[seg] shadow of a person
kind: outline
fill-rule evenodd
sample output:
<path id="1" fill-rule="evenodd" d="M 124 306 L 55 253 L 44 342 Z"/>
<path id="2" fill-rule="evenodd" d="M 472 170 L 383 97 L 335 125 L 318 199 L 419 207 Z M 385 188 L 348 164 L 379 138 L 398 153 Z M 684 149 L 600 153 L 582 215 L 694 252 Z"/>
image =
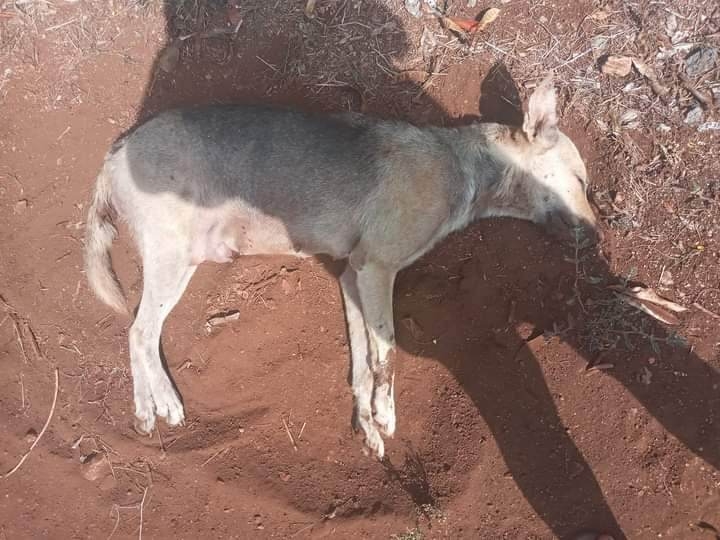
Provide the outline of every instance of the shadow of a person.
<path id="1" fill-rule="evenodd" d="M 687 347 L 665 342 L 668 330 L 650 318 L 622 307 L 604 286 L 620 282 L 600 257 L 584 261 L 584 271 L 601 285 L 583 285 L 580 297 L 594 299 L 584 314 L 577 304 L 571 310 L 566 303 L 577 296 L 572 286 L 576 278 L 574 265 L 563 261 L 563 247 L 543 240 L 543 234 L 530 224 L 499 222 L 479 223 L 464 233 L 461 253 L 450 243 L 406 271 L 398 281 L 396 317 L 412 318 L 426 336 L 443 336 L 432 350 L 418 343 L 410 330 L 399 324 L 399 346 L 411 354 L 430 357 L 444 364 L 474 403 L 490 429 L 511 475 L 533 508 L 559 538 L 568 538 L 582 525 L 624 537 L 603 499 L 598 483 L 559 415 L 555 401 L 539 363 L 543 356 L 544 336 L 556 335 L 590 365 L 599 361 L 612 368 L 601 372 L 616 379 L 681 443 L 716 469 L 720 464 L 717 417 L 720 412 L 720 375 Z M 595 331 L 626 334 L 633 349 L 630 353 L 622 346 L 601 352 L 597 347 Z M 606 307 L 613 305 L 624 319 L 614 331 Z M 652 385 L 639 376 L 652 358 Z M 443 300 L 428 303 L 425 283 L 433 283 L 432 296 Z M 488 239 L 482 243 L 467 241 L 482 236 Z M 567 325 L 569 310 L 574 314 L 572 326 Z M 514 331 L 516 325 L 525 328 L 521 333 Z M 447 274 L 459 277 L 449 283 Z M 596 403 L 605 412 L 608 404 Z M 657 339 L 652 347 L 648 335 Z M 598 417 L 599 426 L 606 420 Z"/>
<path id="2" fill-rule="evenodd" d="M 544 334 L 551 334 L 571 316 L 558 336 L 591 366 L 600 360 L 613 368 L 605 372 L 623 385 L 667 431 L 679 439 L 686 447 L 716 469 L 720 467 L 720 428 L 716 419 L 720 413 L 720 374 L 659 322 L 630 308 L 624 308 L 606 287 L 626 281 L 614 275 L 603 256 L 588 254 L 579 265 L 590 280 L 581 279 L 576 266 L 563 261 L 563 246 L 545 241 L 535 226 L 526 223 L 501 221 L 476 224 L 463 234 L 470 239 L 490 230 L 491 242 L 463 242 L 462 259 L 452 252 L 452 246 L 440 247 L 406 273 L 398 287 L 397 317 L 410 315 L 430 336 L 447 332 L 480 337 L 467 346 L 428 354 L 446 365 L 476 405 L 491 430 L 512 475 L 528 501 L 559 538 L 566 538 L 582 525 L 623 535 L 604 501 L 596 479 L 562 423 L 537 358 Z M 518 92 L 505 66 L 498 64 L 492 67 L 483 83 L 480 107 L 483 119 L 517 125 L 523 120 Z M 463 300 L 427 304 L 414 284 L 441 281 L 449 284 L 433 291 L 433 295 Z M 399 334 L 400 346 L 409 351 L 419 350 L 410 330 Z M 658 362 L 650 385 L 639 376 L 648 361 Z M 461 292 L 443 278 L 449 274 L 459 276 Z M 518 321 L 527 327 L 522 335 L 508 330 Z M 577 298 L 591 298 L 593 305 L 581 308 Z M 632 348 L 631 363 L 622 344 Z M 576 307 L 568 309 L 568 299 Z"/>
<path id="3" fill-rule="evenodd" d="M 411 49 L 401 21 L 380 1 L 319 4 L 312 20 L 297 16 L 306 2 L 244 3 L 240 8 L 223 0 L 190 2 L 165 0 L 164 8 L 169 44 L 158 56 L 138 120 L 171 107 L 224 102 L 257 102 L 295 106 L 308 110 L 359 110 L 421 122 L 453 124 L 441 105 L 428 97 L 417 83 L 398 78 L 391 63 Z M 438 349 L 431 354 L 452 371 L 490 427 L 515 481 L 538 515 L 559 538 L 566 538 L 582 527 L 598 528 L 622 538 L 622 532 L 592 471 L 563 425 L 540 369 L 523 337 L 511 332 L 501 338 L 494 337 L 459 349 Z M 706 417 L 718 407 L 714 387 L 718 375 L 693 353 L 668 353 L 664 360 L 689 375 L 683 379 L 683 404 L 667 403 L 661 386 L 678 386 L 671 369 L 659 374 L 652 389 L 636 382 L 634 367 L 619 365 L 612 373 L 681 441 L 715 467 L 720 464 L 715 423 L 693 424 L 693 419 Z M 519 295 L 517 320 L 529 321 L 535 328 L 546 329 L 567 310 L 563 304 L 550 308 L 540 301 L 553 291 L 538 291 L 525 272 L 525 287 L 506 283 L 500 272 L 491 286 L 468 278 L 463 303 L 418 304 L 418 296 L 399 296 L 396 313 L 423 314 L 423 326 L 432 332 L 452 320 L 456 332 L 476 333 L 503 325 L 498 310 L 483 312 L 481 323 L 466 313 L 478 311 L 494 293 L 499 306 L 509 288 Z M 473 242 L 473 260 L 509 264 L 507 246 L 517 246 L 509 257 L 517 261 L 518 254 L 534 276 L 541 268 L 556 279 L 568 269 L 550 266 L 562 256 L 560 249 L 544 243 L 534 227 L 502 222 L 492 242 Z M 506 72 L 494 70 L 483 89 L 482 111 L 486 119 L 518 124 L 519 112 L 506 86 L 497 86 L 498 77 L 507 84 Z M 438 272 L 430 262 L 442 258 L 442 247 L 400 276 L 399 290 L 413 290 L 413 274 Z M 565 337 L 586 359 L 596 354 L 570 333 Z M 608 282 L 616 280 L 605 263 L 599 261 L 591 271 Z M 399 332 L 399 347 L 412 351 L 417 347 L 410 337 Z M 492 105 L 491 96 L 504 98 Z M 471 239 L 477 227 L 465 234 Z"/>

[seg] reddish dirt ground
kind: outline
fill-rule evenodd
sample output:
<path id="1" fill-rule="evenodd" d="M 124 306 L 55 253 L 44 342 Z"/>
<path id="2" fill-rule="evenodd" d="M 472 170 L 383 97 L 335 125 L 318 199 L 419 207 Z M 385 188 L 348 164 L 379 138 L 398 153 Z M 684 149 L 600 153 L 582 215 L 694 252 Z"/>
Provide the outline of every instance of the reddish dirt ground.
<path id="1" fill-rule="evenodd" d="M 352 396 L 347 382 L 349 355 L 339 290 L 327 261 L 255 257 L 201 268 L 165 326 L 163 346 L 171 374 L 185 401 L 187 424 L 170 429 L 163 423 L 150 439 L 134 432 L 131 382 L 127 353 L 127 320 L 112 314 L 91 295 L 82 272 L 83 224 L 94 180 L 110 142 L 138 119 L 178 104 L 220 101 L 266 102 L 317 110 L 353 109 L 425 123 L 459 124 L 479 115 L 512 120 L 513 110 L 496 97 L 509 91 L 490 77 L 492 58 L 480 55 L 450 65 L 426 93 L 411 75 L 399 82 L 377 67 L 367 68 L 362 52 L 379 41 L 351 40 L 358 60 L 343 66 L 354 81 L 340 85 L 284 74 L 317 74 L 338 58 L 317 56 L 324 40 L 336 39 L 332 25 L 357 22 L 390 30 L 380 49 L 398 54 L 388 62 L 399 66 L 418 43 L 417 22 L 406 18 L 400 2 L 359 7 L 357 2 L 317 6 L 321 27 L 303 19 L 302 5 L 282 6 L 269 23 L 269 7 L 221 9 L 193 29 L 178 11 L 115 4 L 82 14 L 75 5 L 58 6 L 33 39 L 21 42 L 9 77 L 3 78 L 0 132 L 0 345 L 0 474 L 12 468 L 43 428 L 53 397 L 55 367 L 59 374 L 59 395 L 49 428 L 17 473 L 0 480 L 0 538 L 401 538 L 567 538 L 588 527 L 621 538 L 713 538 L 720 526 L 720 385 L 717 324 L 718 294 L 717 242 L 710 232 L 691 264 L 679 266 L 664 293 L 684 303 L 701 302 L 705 310 L 685 313 L 676 340 L 662 324 L 613 303 L 604 286 L 629 276 L 654 287 L 661 276 L 657 253 L 672 251 L 679 236 L 644 247 L 606 220 L 603 256 L 579 255 L 532 225 L 511 220 L 486 220 L 451 238 L 399 276 L 396 291 L 398 433 L 383 464 L 364 456 L 350 425 Z M 628 191 L 608 138 L 571 112 L 563 115 L 563 126 L 585 156 L 596 191 Z M 114 249 L 115 265 L 133 304 L 139 300 L 141 264 L 124 229 Z M 87 33 L 67 34 L 80 52 L 53 38 L 54 27 L 73 18 L 100 25 L 111 39 L 94 38 L 90 54 Z M 228 17 L 218 23 L 238 30 L 231 36 L 187 37 L 177 59 L 168 50 L 163 26 L 173 38 L 207 30 L 216 17 Z M 511 1 L 503 15 L 521 31 L 549 7 Z M 577 24 L 594 6 L 583 3 L 560 14 L 566 25 Z M 236 309 L 240 319 L 207 331 L 208 317 Z M 705 222 L 717 224 L 717 201 L 703 214 Z M 656 227 L 669 223 L 658 213 Z M 691 204 L 682 197 L 667 204 Z"/>

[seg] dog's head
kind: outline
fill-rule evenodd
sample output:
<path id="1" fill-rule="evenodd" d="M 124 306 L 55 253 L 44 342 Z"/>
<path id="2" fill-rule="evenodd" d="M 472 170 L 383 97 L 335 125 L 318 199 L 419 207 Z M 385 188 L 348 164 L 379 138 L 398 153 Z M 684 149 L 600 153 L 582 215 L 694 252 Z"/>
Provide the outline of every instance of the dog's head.
<path id="1" fill-rule="evenodd" d="M 515 166 L 514 175 L 518 182 L 517 188 L 522 189 L 525 218 L 545 226 L 554 234 L 572 238 L 579 232 L 593 242 L 599 239 L 598 223 L 587 196 L 588 180 L 586 167 L 575 145 L 558 127 L 556 95 L 551 76 L 547 77 L 536 89 L 530 98 L 522 127 L 501 145 L 505 153 L 510 156 Z"/>

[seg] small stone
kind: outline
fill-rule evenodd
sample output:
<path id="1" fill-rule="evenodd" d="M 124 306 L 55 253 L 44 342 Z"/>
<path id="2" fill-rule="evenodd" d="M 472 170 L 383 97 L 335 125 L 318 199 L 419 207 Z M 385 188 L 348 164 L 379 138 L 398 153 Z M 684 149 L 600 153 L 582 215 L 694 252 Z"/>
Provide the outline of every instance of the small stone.
<path id="1" fill-rule="evenodd" d="M 591 38 L 590 43 L 593 50 L 596 56 L 599 56 L 606 48 L 610 40 L 607 36 L 602 35 L 598 35 Z"/>
<path id="2" fill-rule="evenodd" d="M 84 457 L 82 460 L 81 470 L 83 477 L 90 481 L 94 482 L 99 480 L 110 474 L 111 471 L 107 462 L 103 455 L 99 453 L 94 453 Z"/>
<path id="3" fill-rule="evenodd" d="M 709 121 L 711 122 L 705 122 L 698 126 L 697 130 L 700 132 L 709 131 L 720 131 L 720 122 L 715 122 Z"/>
<path id="4" fill-rule="evenodd" d="M 670 270 L 664 270 L 660 278 L 659 282 L 661 286 L 666 287 L 670 287 L 674 285 L 674 278 Z"/>
<path id="5" fill-rule="evenodd" d="M 703 117 L 703 109 L 699 105 L 695 105 L 687 111 L 685 115 L 684 122 L 689 125 L 693 125 L 698 124 L 702 121 Z"/>
<path id="6" fill-rule="evenodd" d="M 603 73 L 613 76 L 623 77 L 628 75 L 632 69 L 632 58 L 625 56 L 620 56 L 610 55 L 600 60 L 600 68 Z"/>
<path id="7" fill-rule="evenodd" d="M 166 46 L 165 50 L 160 54 L 157 60 L 157 64 L 160 69 L 166 73 L 170 73 L 174 71 L 180 59 L 180 54 L 182 43 L 180 40 L 174 40 L 173 42 Z"/>
<path id="8" fill-rule="evenodd" d="M 27 199 L 22 199 L 17 201 L 14 205 L 13 209 L 15 214 L 22 214 L 26 211 L 28 207 L 28 203 Z"/>
<path id="9" fill-rule="evenodd" d="M 718 63 L 718 53 L 717 49 L 710 47 L 700 46 L 689 53 L 685 60 L 685 69 L 688 76 L 693 77 L 699 76 L 713 68 Z"/>
<path id="10" fill-rule="evenodd" d="M 421 8 L 422 0 L 405 0 L 405 8 L 414 18 L 419 18 L 421 14 Z"/>
<path id="11" fill-rule="evenodd" d="M 516 334 L 524 341 L 530 340 L 530 338 L 536 330 L 536 328 L 533 324 L 525 322 L 520 322 L 515 329 Z"/>
<path id="12" fill-rule="evenodd" d="M 25 441 L 28 443 L 34 443 L 37 438 L 37 432 L 33 429 L 31 428 L 26 432 L 25 437 Z"/>
<path id="13" fill-rule="evenodd" d="M 650 385 L 652 380 L 652 373 L 647 367 L 643 367 L 641 372 L 638 376 L 638 380 L 644 385 Z"/>

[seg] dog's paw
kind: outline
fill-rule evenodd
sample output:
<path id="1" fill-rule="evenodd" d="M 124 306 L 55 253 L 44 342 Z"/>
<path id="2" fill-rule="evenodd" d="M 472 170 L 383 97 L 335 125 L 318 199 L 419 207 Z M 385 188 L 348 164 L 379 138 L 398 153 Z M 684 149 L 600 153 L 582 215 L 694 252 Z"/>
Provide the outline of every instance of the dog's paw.
<path id="1" fill-rule="evenodd" d="M 169 379 L 165 378 L 163 380 L 151 385 L 151 393 L 156 415 L 164 418 L 168 425 L 173 426 L 184 424 L 184 409 L 180 397 L 173 387 Z"/>
<path id="2" fill-rule="evenodd" d="M 384 384 L 376 389 L 373 401 L 373 419 L 381 434 L 387 437 L 394 437 L 396 426 L 396 420 L 394 396 L 393 388 L 391 384 Z"/>
<path id="3" fill-rule="evenodd" d="M 150 396 L 144 397 L 139 399 L 136 395 L 135 402 L 135 421 L 134 426 L 136 431 L 142 434 L 151 435 L 155 425 L 155 414 L 152 399 Z"/>
<path id="4" fill-rule="evenodd" d="M 357 414 L 356 419 L 356 429 L 362 432 L 364 439 L 364 443 L 363 452 L 367 455 L 371 455 L 376 457 L 381 461 L 384 456 L 384 443 L 382 437 L 378 428 L 371 415 L 367 412 Z"/>

